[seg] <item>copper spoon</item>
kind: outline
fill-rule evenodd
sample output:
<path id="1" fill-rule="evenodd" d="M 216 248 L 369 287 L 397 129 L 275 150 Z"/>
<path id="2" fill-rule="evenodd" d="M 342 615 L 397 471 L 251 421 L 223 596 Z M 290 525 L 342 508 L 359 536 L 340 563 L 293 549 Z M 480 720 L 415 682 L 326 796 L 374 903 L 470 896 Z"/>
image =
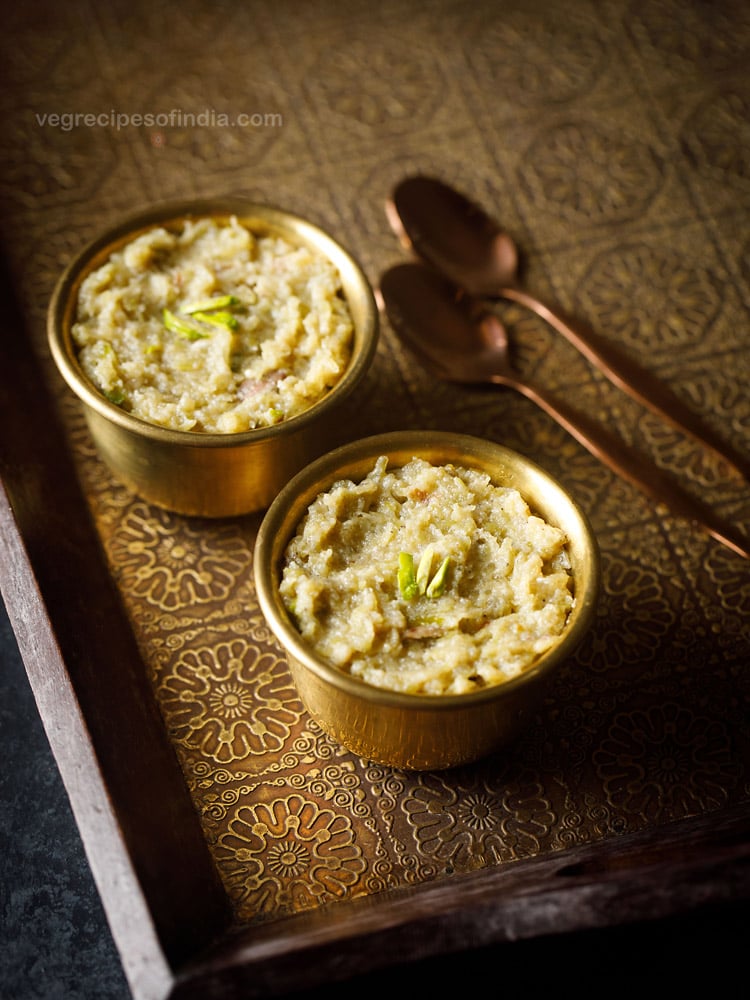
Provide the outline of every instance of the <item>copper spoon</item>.
<path id="1" fill-rule="evenodd" d="M 411 248 L 459 286 L 474 296 L 512 300 L 534 311 L 572 344 L 611 381 L 679 430 L 686 433 L 727 463 L 746 480 L 750 480 L 750 462 L 738 455 L 708 427 L 662 382 L 618 350 L 612 343 L 590 331 L 575 330 L 535 298 L 516 286 L 518 263 L 517 249 L 511 237 L 478 206 L 440 180 L 423 176 L 414 176 L 399 182 L 385 207 L 391 225 L 404 246 Z"/>
<path id="2" fill-rule="evenodd" d="M 652 463 L 602 427 L 525 379 L 513 370 L 509 362 L 507 332 L 497 316 L 481 308 L 477 302 L 464 295 L 448 280 L 419 262 L 392 267 L 380 279 L 379 297 L 395 331 L 431 374 L 443 380 L 472 384 L 490 383 L 515 389 L 535 403 L 608 467 L 654 500 L 665 504 L 675 513 L 697 523 L 716 539 L 737 554 L 750 559 L 750 542 L 706 506 L 683 490 Z"/>

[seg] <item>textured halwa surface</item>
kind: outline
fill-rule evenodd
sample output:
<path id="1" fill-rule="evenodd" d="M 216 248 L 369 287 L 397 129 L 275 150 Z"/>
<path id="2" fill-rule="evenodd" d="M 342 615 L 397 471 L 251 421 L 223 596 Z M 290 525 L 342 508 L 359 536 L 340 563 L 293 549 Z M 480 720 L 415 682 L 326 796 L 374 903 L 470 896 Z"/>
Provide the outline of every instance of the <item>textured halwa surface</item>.
<path id="1" fill-rule="evenodd" d="M 320 252 L 274 235 L 255 235 L 233 217 L 225 221 L 203 218 L 186 221 L 178 232 L 156 227 L 135 238 L 85 278 L 80 289 L 72 335 L 83 370 L 102 393 L 124 409 L 149 422 L 182 431 L 232 433 L 275 424 L 308 409 L 341 379 L 350 358 L 353 326 L 337 270 Z M 165 322 L 165 308 L 185 330 L 174 333 Z M 208 308 L 194 312 L 195 305 L 208 300 Z M 231 304 L 220 308 L 215 304 L 231 296 Z"/>
<path id="2" fill-rule="evenodd" d="M 517 490 L 495 485 L 484 472 L 450 465 L 439 466 L 417 458 L 389 472 L 386 457 L 379 457 L 369 475 L 358 484 L 344 479 L 314 499 L 286 551 L 280 587 L 281 598 L 304 639 L 323 657 L 350 674 L 380 688 L 437 695 L 469 692 L 505 681 L 530 667 L 561 635 L 574 602 L 565 533 L 533 514 Z M 398 572 L 401 553 L 411 555 L 416 569 L 426 548 L 432 545 L 431 579 L 448 558 L 444 587 L 437 597 L 424 592 L 405 598 L 399 585 Z"/>

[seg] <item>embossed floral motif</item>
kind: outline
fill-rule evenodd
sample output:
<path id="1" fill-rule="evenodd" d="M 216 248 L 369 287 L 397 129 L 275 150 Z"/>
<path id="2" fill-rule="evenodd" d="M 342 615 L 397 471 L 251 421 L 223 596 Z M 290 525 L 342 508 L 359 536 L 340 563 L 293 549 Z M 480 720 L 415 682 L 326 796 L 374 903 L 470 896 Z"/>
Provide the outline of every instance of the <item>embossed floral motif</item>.
<path id="1" fill-rule="evenodd" d="M 198 750 L 216 762 L 224 764 L 255 754 L 279 751 L 283 748 L 293 727 L 302 714 L 302 709 L 283 663 L 270 653 L 260 654 L 242 638 L 214 646 L 185 651 L 157 690 L 157 696 L 171 733 L 176 741 L 190 749 Z"/>
<path id="2" fill-rule="evenodd" d="M 696 78 L 696 66 L 709 66 L 717 68 L 726 68 L 745 56 L 750 15 L 747 5 L 743 3 L 724 4 L 706 3 L 679 4 L 679 17 L 675 17 L 675 9 L 668 3 L 638 3 L 630 5 L 627 24 L 634 38 L 639 39 L 644 33 L 659 53 L 660 59 L 675 65 L 681 64 L 690 75 L 691 82 Z"/>
<path id="3" fill-rule="evenodd" d="M 750 180 L 750 95 L 734 90 L 727 90 L 704 104 L 685 125 L 683 143 L 698 162 L 707 164 L 724 174 Z"/>
<path id="4" fill-rule="evenodd" d="M 542 198 L 555 207 L 555 211 L 579 220 L 584 219 L 593 223 L 620 221 L 641 217 L 661 184 L 661 164 L 653 150 L 638 140 L 607 133 L 587 123 L 575 123 L 544 130 L 526 151 L 519 174 L 519 182 L 526 187 L 532 187 L 534 196 Z"/>
<path id="5" fill-rule="evenodd" d="M 712 597 L 719 597 L 724 613 L 724 626 L 729 633 L 733 631 L 733 615 L 737 623 L 739 632 L 746 638 L 750 637 L 750 589 L 747 585 L 747 567 L 739 560 L 715 558 L 705 560 L 704 568 L 710 582 Z M 713 615 L 718 614 L 714 610 Z"/>
<path id="6" fill-rule="evenodd" d="M 440 89 L 435 85 L 440 73 L 429 50 L 410 47 L 399 53 L 391 46 L 388 50 L 375 47 L 363 38 L 349 38 L 344 45 L 325 46 L 320 63 L 311 76 L 324 95 L 326 118 L 334 114 L 344 119 L 348 128 L 363 132 L 386 123 L 390 129 L 413 129 L 415 120 L 424 121 L 440 103 Z M 382 88 L 385 78 L 388 82 L 387 92 Z"/>
<path id="7" fill-rule="evenodd" d="M 650 350 L 702 343 L 721 306 L 722 291 L 717 280 L 706 268 L 685 260 L 674 253 L 663 251 L 644 245 L 623 246 L 595 260 L 583 281 L 581 295 L 587 299 L 602 328 L 608 330 L 611 336 L 640 350 Z"/>
<path id="8" fill-rule="evenodd" d="M 109 551 L 115 570 L 130 594 L 158 607 L 161 611 L 172 611 L 208 602 L 226 600 L 239 577 L 247 570 L 250 558 L 246 542 L 229 528 L 217 528 L 193 527 L 165 512 L 135 504 L 128 512 L 119 530 L 110 538 Z"/>
<path id="9" fill-rule="evenodd" d="M 528 774 L 489 776 L 466 771 L 461 780 L 448 781 L 438 776 L 426 775 L 406 796 L 403 806 L 421 852 L 453 870 L 468 870 L 536 853 L 548 834 L 554 820 L 554 815 L 539 783 Z"/>
<path id="10" fill-rule="evenodd" d="M 674 702 L 618 715 L 592 757 L 608 801 L 619 810 L 642 822 L 670 821 L 713 810 L 725 804 L 729 794 L 741 776 L 741 766 L 733 757 L 726 729 L 720 722 L 696 714 Z"/>
<path id="11" fill-rule="evenodd" d="M 507 9 L 500 18 L 493 9 L 490 16 L 482 18 L 470 40 L 467 56 L 484 78 L 490 79 L 504 99 L 512 98 L 522 104 L 543 103 L 561 104 L 590 89 L 601 71 L 607 64 L 603 48 L 585 15 L 569 6 L 558 18 L 550 8 L 547 19 L 539 18 L 539 11 Z"/>
<path id="12" fill-rule="evenodd" d="M 615 671 L 629 664 L 648 662 L 656 657 L 675 620 L 674 595 L 668 595 L 664 579 L 649 569 L 610 554 L 606 560 L 606 586 L 612 597 L 601 607 L 610 609 L 606 618 L 600 621 L 596 636 L 589 637 L 589 641 L 578 652 L 579 658 L 588 660 L 595 670 Z"/>
<path id="13" fill-rule="evenodd" d="M 19 104 L 8 113 L 4 108 L 4 126 L 6 137 L 0 157 L 0 196 L 4 204 L 30 211 L 55 210 L 71 190 L 75 189 L 78 196 L 84 199 L 94 196 L 117 171 L 118 162 L 112 145 L 98 141 L 93 129 L 76 130 L 76 146 L 62 146 L 55 136 L 55 129 L 40 127 L 38 115 L 46 114 L 40 109 L 33 115 Z M 80 90 L 67 89 L 68 99 L 72 102 L 84 100 L 90 84 L 86 81 Z M 76 72 L 74 48 L 63 72 L 66 76 Z M 82 61 L 82 53 L 79 49 L 78 61 Z"/>
<path id="14" fill-rule="evenodd" d="M 234 875 L 228 879 L 242 913 L 249 917 L 300 911 L 346 896 L 356 885 L 367 866 L 361 851 L 357 846 L 351 822 L 347 816 L 319 806 L 297 793 L 284 798 L 240 807 L 218 840 L 219 863 L 226 862 Z"/>

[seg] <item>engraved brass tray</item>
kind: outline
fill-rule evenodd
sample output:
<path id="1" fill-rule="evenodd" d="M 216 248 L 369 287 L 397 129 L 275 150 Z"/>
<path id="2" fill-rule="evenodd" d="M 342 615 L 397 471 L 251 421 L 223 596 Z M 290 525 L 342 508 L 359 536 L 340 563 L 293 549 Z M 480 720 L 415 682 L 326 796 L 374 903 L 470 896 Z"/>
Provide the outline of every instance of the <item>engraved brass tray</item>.
<path id="1" fill-rule="evenodd" d="M 80 410 L 56 375 L 46 350 L 45 313 L 58 274 L 83 244 L 138 205 L 229 192 L 287 206 L 324 227 L 360 260 L 374 286 L 385 268 L 403 258 L 382 209 L 394 183 L 415 171 L 440 175 L 499 215 L 527 252 L 524 280 L 541 296 L 631 350 L 741 452 L 750 450 L 748 155 L 737 138 L 747 117 L 750 19 L 743 5 L 588 3 L 510 3 L 415 2 L 394 35 L 376 9 L 358 5 L 344 19 L 333 2 L 267 5 L 133 4 L 103 8 L 77 2 L 15 12 L 3 40 L 6 76 L 0 173 L 5 259 L 0 406 L 0 586 L 135 1000 L 271 996 L 466 948 L 689 911 L 710 901 L 750 899 L 750 579 L 747 563 L 618 481 L 541 413 L 511 393 L 436 384 L 411 361 L 385 322 L 375 364 L 339 428 L 342 440 L 406 427 L 438 428 L 485 436 L 526 454 L 564 484 L 590 516 L 601 549 L 603 590 L 596 622 L 530 727 L 508 752 L 455 772 L 411 774 L 371 765 L 331 742 L 305 714 L 256 602 L 251 555 L 261 515 L 211 522 L 169 514 L 138 499 L 112 478 L 97 457 Z M 521 367 L 621 435 L 748 532 L 750 490 L 604 380 L 540 321 L 513 305 L 499 303 Z M 259 114 L 244 127 L 184 117 L 208 107 L 240 109 Z M 62 106 L 104 109 L 98 125 L 49 120 Z M 115 121 L 116 111 L 162 111 L 152 125 Z M 259 115 L 278 108 L 280 124 Z"/>

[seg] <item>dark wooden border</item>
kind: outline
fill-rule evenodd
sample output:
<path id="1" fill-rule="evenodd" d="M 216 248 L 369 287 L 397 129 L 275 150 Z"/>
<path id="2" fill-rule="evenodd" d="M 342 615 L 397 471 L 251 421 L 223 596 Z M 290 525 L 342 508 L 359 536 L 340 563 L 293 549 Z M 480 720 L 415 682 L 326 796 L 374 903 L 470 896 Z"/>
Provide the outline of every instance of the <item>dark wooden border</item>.
<path id="1" fill-rule="evenodd" d="M 137 1000 L 222 1000 L 279 995 L 418 960 L 493 944 L 674 915 L 715 903 L 750 899 L 750 806 L 496 868 L 339 904 L 256 927 L 236 928 L 173 749 L 167 737 L 137 646 L 79 485 L 67 443 L 12 296 L 10 282 L 4 277 L 3 369 L 0 396 L 0 586 L 50 745 L 60 770 L 133 996 Z"/>

